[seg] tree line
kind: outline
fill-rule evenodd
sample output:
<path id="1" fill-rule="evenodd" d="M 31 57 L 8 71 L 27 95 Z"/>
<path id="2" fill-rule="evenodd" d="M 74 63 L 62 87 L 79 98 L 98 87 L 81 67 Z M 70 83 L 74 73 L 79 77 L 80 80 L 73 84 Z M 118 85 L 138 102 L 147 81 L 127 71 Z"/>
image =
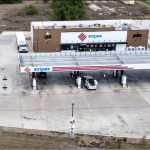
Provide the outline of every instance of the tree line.
<path id="1" fill-rule="evenodd" d="M 53 13 L 51 17 L 51 20 L 61 21 L 68 20 L 87 20 L 88 18 L 86 16 L 86 11 L 84 9 L 84 5 L 83 0 L 53 0 L 51 4 L 50 3 L 50 7 L 53 9 Z"/>
<path id="2" fill-rule="evenodd" d="M 22 3 L 22 0 L 0 0 L 0 4 L 11 4 L 18 3 Z"/>

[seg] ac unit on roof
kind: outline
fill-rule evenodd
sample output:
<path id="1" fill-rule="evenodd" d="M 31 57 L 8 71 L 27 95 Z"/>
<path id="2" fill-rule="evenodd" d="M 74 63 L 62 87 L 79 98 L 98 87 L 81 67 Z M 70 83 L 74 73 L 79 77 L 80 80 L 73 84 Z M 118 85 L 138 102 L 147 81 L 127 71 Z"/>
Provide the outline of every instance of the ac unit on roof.
<path id="1" fill-rule="evenodd" d="M 121 24 L 120 22 L 114 22 L 113 27 L 119 28 Z"/>
<path id="2" fill-rule="evenodd" d="M 55 29 L 55 26 L 45 26 L 45 29 Z"/>
<path id="3" fill-rule="evenodd" d="M 82 27 L 83 25 L 84 24 L 79 24 L 79 27 Z"/>
<path id="4" fill-rule="evenodd" d="M 66 25 L 62 25 L 61 28 L 66 28 Z"/>
<path id="5" fill-rule="evenodd" d="M 85 25 L 83 25 L 84 28 L 85 26 L 85 28 L 89 26 Z"/>
<path id="6" fill-rule="evenodd" d="M 98 23 L 94 24 L 94 26 L 101 26 L 99 25 L 101 24 Z"/>

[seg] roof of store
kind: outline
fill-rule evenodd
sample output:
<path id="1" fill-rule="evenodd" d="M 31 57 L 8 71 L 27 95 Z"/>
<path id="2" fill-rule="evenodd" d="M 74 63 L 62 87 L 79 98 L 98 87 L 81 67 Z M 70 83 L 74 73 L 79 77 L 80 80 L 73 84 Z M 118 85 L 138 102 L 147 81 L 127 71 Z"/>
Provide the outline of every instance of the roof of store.
<path id="1" fill-rule="evenodd" d="M 31 22 L 31 23 L 34 27 L 34 29 L 56 29 L 69 28 L 67 29 L 74 28 L 108 28 L 115 27 L 115 30 L 122 30 L 123 26 L 125 29 L 128 25 L 130 28 L 129 30 L 138 30 L 138 27 L 137 29 L 135 21 L 131 20 L 84 20 L 82 21 L 52 21 L 36 22 Z"/>

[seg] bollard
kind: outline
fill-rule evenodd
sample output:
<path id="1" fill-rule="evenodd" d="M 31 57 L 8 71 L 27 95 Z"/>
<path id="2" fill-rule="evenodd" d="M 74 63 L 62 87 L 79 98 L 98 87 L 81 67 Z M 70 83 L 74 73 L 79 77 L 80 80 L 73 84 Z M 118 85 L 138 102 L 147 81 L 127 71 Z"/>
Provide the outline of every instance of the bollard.
<path id="1" fill-rule="evenodd" d="M 5 90 L 7 89 L 6 84 L 3 85 L 5 86 L 1 87 Z"/>
<path id="2" fill-rule="evenodd" d="M 6 76 L 4 76 L 3 80 L 7 80 Z"/>

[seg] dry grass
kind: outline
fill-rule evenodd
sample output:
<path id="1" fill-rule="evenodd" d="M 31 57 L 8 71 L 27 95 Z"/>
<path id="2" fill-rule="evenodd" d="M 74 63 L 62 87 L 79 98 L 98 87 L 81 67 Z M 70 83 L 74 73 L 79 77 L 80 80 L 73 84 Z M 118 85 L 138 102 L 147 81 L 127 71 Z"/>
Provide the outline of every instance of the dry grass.
<path id="1" fill-rule="evenodd" d="M 0 149 L 92 149 L 90 148 L 98 149 L 102 148 L 107 149 L 120 149 L 118 148 L 127 149 L 150 149 L 150 140 L 146 140 L 146 142 L 142 144 L 142 139 L 134 139 L 133 142 L 131 138 L 130 137 L 131 142 L 130 143 L 128 138 L 122 138 L 112 137 L 108 137 L 97 135 L 96 136 L 92 135 L 75 134 L 73 139 L 69 138 L 69 133 L 62 133 L 51 131 L 49 135 L 31 134 L 24 132 L 21 133 L 11 132 L 0 130 Z M 118 141 L 122 141 L 121 143 Z"/>
<path id="2" fill-rule="evenodd" d="M 88 6 L 87 4 L 85 8 L 87 12 L 87 16 L 90 17 L 90 20 L 94 20 L 97 19 L 101 20 L 112 19 L 139 19 L 150 18 L 150 8 L 141 5 L 137 2 L 136 1 L 134 5 L 127 5 L 119 1 L 113 1 L 107 0 L 107 1 L 105 4 L 104 1 L 94 1 L 93 3 L 100 7 L 102 9 L 96 12 L 90 9 L 89 8 L 89 3 Z M 110 10 L 115 10 L 111 12 Z"/>
<path id="3" fill-rule="evenodd" d="M 23 31 L 29 31 L 30 29 L 30 25 L 31 21 L 49 21 L 50 15 L 51 13 L 52 15 L 52 11 L 49 7 L 49 4 L 47 3 L 31 1 L 33 2 L 31 4 L 35 6 L 37 8 L 38 12 L 36 15 L 26 15 L 26 13 L 19 10 L 25 7 L 23 6 L 30 4 L 27 2 L 23 2 L 23 4 L 16 4 L 16 6 L 12 5 L 8 8 L 7 5 L 0 5 L 0 15 L 2 11 L 4 15 L 0 16 L 0 21 L 1 21 L 0 25 L 7 25 L 4 27 L 0 27 L 0 32 L 4 31 L 4 30 Z M 7 9 L 4 8 L 6 8 L 7 6 Z M 5 14 L 4 12 L 5 10 Z"/>
<path id="4" fill-rule="evenodd" d="M 15 5 L 8 4 L 0 5 L 0 25 L 7 25 L 5 26 L 0 26 L 0 33 L 5 30 L 21 31 L 30 31 L 30 22 L 33 21 L 48 21 L 50 20 L 50 16 L 53 12 L 53 10 L 49 8 L 49 3 L 45 3 L 38 1 L 34 1 L 28 2 L 30 1 L 25 1 L 21 4 L 13 4 Z M 86 3 L 85 8 L 87 17 L 91 20 L 95 20 L 124 19 L 145 19 L 143 18 L 149 19 L 150 17 L 150 8 L 140 5 L 139 5 L 136 1 L 134 5 L 130 6 L 126 5 L 123 3 L 119 1 L 110 1 L 106 0 L 108 1 L 91 1 L 95 4 L 101 8 L 101 10 L 95 11 L 89 8 L 89 3 Z M 20 11 L 20 9 L 29 4 L 30 4 L 34 5 L 37 9 L 38 10 L 38 14 L 34 15 L 27 15 L 23 12 Z M 110 7 L 114 11 L 110 12 Z"/>

